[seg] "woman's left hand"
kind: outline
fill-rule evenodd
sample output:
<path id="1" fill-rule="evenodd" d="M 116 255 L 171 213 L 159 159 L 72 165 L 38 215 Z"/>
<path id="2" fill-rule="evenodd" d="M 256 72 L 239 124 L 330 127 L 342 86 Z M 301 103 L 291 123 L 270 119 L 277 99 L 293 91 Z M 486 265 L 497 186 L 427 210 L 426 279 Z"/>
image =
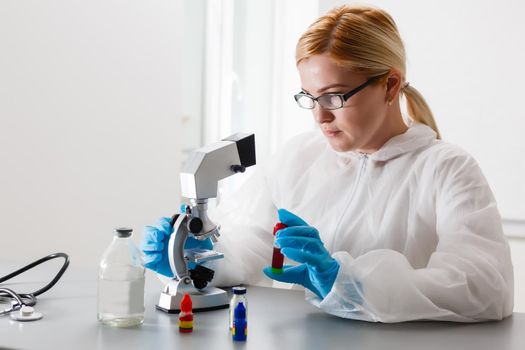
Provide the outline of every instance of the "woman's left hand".
<path id="1" fill-rule="evenodd" d="M 302 264 L 295 266 L 287 265 L 283 267 L 283 272 L 280 274 L 273 274 L 270 266 L 263 269 L 264 273 L 270 278 L 283 282 L 300 284 L 313 292 L 322 299 L 330 292 L 339 271 L 339 263 L 331 257 L 320 238 L 319 233 L 317 229 L 309 225 L 303 220 L 295 215 L 284 209 L 278 209 L 279 221 L 288 227 L 277 232 L 275 244 L 280 248 L 283 255 L 290 259 Z"/>

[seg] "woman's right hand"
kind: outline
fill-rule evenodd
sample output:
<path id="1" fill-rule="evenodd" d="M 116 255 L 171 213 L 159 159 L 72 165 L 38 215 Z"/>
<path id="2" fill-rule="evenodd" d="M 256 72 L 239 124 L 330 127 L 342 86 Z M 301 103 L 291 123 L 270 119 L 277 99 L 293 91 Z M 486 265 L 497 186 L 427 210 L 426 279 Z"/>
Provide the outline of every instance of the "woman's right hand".
<path id="1" fill-rule="evenodd" d="M 171 223 L 172 218 L 166 217 L 161 217 L 154 226 L 146 226 L 144 232 L 141 245 L 141 249 L 144 255 L 144 267 L 168 277 L 173 278 L 173 273 L 169 264 L 168 245 L 170 237 L 174 229 Z M 185 242 L 184 249 L 213 249 L 213 244 L 210 238 L 203 240 L 198 240 L 192 237 L 187 237 Z M 189 268 L 193 268 L 194 265 L 190 265 Z"/>
<path id="2" fill-rule="evenodd" d="M 167 217 L 161 217 L 154 226 L 146 226 L 144 232 L 141 245 L 141 249 L 144 255 L 144 267 L 168 277 L 173 278 L 173 273 L 169 264 L 168 247 L 169 238 L 173 232 L 173 227 L 171 224 L 171 218 Z"/>

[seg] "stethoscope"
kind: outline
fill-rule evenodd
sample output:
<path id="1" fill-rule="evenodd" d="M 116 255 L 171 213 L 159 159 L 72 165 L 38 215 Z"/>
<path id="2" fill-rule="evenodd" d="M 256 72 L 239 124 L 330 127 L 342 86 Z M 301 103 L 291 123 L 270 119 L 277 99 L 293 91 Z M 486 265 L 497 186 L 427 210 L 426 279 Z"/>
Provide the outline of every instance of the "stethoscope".
<path id="1" fill-rule="evenodd" d="M 0 288 L 0 301 L 5 300 L 11 303 L 12 306 L 0 312 L 0 316 L 6 315 L 10 315 L 11 319 L 18 321 L 32 321 L 40 319 L 44 316 L 40 313 L 35 311 L 33 307 L 37 304 L 37 297 L 47 291 L 55 285 L 62 276 L 69 264 L 69 256 L 64 253 L 54 253 L 42 258 L 7 275 L 0 278 L 0 283 L 4 282 L 26 271 L 47 261 L 57 258 L 64 258 L 64 263 L 56 275 L 47 285 L 40 289 L 31 293 L 17 293 L 8 288 Z"/>

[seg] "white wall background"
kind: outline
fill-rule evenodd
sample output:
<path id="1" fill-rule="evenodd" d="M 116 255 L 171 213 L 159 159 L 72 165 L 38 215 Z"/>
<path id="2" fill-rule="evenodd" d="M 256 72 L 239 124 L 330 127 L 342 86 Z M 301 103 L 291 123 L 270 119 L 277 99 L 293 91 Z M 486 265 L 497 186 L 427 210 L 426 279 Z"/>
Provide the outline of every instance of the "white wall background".
<path id="1" fill-rule="evenodd" d="M 143 225 L 154 222 L 161 214 L 168 215 L 179 206 L 178 170 L 181 162 L 181 146 L 193 148 L 200 144 L 200 117 L 202 82 L 203 1 L 79 0 L 1 0 L 0 5 L 0 245 L 3 259 L 16 259 L 29 262 L 52 252 L 65 251 L 71 255 L 73 264 L 96 266 L 103 251 L 110 241 L 115 226 L 132 226 L 135 230 L 135 241 L 139 241 Z"/>
<path id="2" fill-rule="evenodd" d="M 204 130 L 206 142 L 212 142 L 239 130 L 254 132 L 256 136 L 258 164 L 263 164 L 269 157 L 285 140 L 294 135 L 311 129 L 314 125 L 310 112 L 299 109 L 292 96 L 300 90 L 300 82 L 295 65 L 295 45 L 307 26 L 318 17 L 318 0 L 225 0 L 217 1 L 209 0 L 208 8 L 207 50 L 214 53 L 206 57 L 206 92 Z"/>

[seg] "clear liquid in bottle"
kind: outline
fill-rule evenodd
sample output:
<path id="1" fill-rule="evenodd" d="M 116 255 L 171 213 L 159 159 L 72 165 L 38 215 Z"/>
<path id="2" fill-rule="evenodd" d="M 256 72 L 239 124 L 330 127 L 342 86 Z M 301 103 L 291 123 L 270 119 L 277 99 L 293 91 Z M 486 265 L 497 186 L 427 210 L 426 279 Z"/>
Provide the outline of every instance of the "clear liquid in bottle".
<path id="1" fill-rule="evenodd" d="M 117 228 L 112 242 L 105 252 L 101 260 L 99 267 L 98 290 L 98 320 L 107 325 L 118 327 L 129 327 L 142 324 L 144 320 L 144 300 L 145 270 L 142 263 L 140 252 L 131 239 L 132 230 L 127 228 Z"/>

